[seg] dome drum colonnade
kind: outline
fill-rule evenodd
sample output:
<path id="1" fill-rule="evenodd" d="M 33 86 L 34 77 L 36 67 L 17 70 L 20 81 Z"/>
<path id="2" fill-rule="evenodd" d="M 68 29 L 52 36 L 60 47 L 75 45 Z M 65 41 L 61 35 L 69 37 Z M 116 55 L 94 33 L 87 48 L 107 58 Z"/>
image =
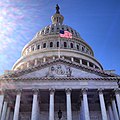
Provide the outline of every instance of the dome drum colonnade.
<path id="1" fill-rule="evenodd" d="M 108 117 L 107 110 L 109 114 L 110 120 L 119 120 L 120 116 L 120 102 L 119 104 L 120 98 L 120 90 L 118 89 L 114 90 L 110 90 L 110 92 L 114 93 L 115 98 L 110 96 L 109 102 L 106 104 L 104 94 L 105 90 L 104 89 L 100 89 L 96 90 L 93 90 L 97 92 L 99 98 L 99 102 L 101 110 L 102 120 L 108 120 Z M 80 94 L 77 96 L 83 96 L 81 97 L 80 98 L 81 103 L 80 108 L 80 113 L 81 111 L 85 120 L 90 120 L 90 115 L 89 108 L 90 110 L 88 99 L 89 99 L 87 94 L 90 90 L 86 88 L 84 88 L 80 90 Z M 41 94 L 40 90 L 36 89 L 31 90 L 33 91 L 32 109 L 31 114 L 31 120 L 38 120 L 40 116 L 41 104 L 39 100 L 40 98 L 39 99 L 38 95 Z M 11 107 L 9 104 L 14 104 L 9 102 L 6 98 L 6 92 L 4 91 L 0 96 L 0 110 L 1 120 L 9 120 Z M 54 113 L 55 102 L 54 97 L 55 99 L 55 93 L 57 90 L 56 88 L 56 90 L 52 88 L 50 89 L 49 90 L 49 120 L 53 120 L 55 119 L 54 116 L 55 116 Z M 72 89 L 68 88 L 66 90 L 65 88 L 66 96 L 66 106 L 67 120 L 72 120 L 72 114 L 71 95 Z M 14 109 L 13 120 L 19 120 L 19 112 L 22 92 L 24 92 L 23 90 L 19 89 L 14 93 L 16 93 L 16 97 Z M 1 110 L 3 104 L 3 109 L 1 113 Z M 107 105 L 108 110 L 106 108 L 106 106 Z M 116 97 L 116 101 L 115 99 Z M 114 113 L 113 111 L 114 109 Z M 114 119 L 111 119 L 112 118 Z"/>

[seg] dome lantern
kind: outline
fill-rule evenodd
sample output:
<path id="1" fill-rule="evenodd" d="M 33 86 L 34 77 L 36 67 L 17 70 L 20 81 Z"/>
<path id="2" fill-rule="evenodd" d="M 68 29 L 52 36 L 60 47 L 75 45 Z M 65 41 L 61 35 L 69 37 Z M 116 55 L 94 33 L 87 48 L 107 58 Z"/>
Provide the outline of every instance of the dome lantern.
<path id="1" fill-rule="evenodd" d="M 64 17 L 61 15 L 59 9 L 60 11 L 60 8 L 58 4 L 56 6 L 56 13 L 51 17 L 52 23 L 53 24 L 62 24 L 63 23 Z"/>

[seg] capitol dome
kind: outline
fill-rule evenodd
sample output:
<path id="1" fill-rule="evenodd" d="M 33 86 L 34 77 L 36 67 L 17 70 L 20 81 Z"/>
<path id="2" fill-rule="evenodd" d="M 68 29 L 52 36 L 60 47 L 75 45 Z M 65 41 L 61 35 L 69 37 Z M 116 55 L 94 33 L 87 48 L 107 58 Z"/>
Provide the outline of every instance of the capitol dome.
<path id="1" fill-rule="evenodd" d="M 44 62 L 46 62 L 52 60 L 59 59 L 59 58 L 78 63 L 84 66 L 85 66 L 96 69 L 103 70 L 102 66 L 101 65 L 94 57 L 94 53 L 91 47 L 83 40 L 78 32 L 72 28 L 67 25 L 63 24 L 64 17 L 60 14 L 59 7 L 58 5 L 56 8 L 56 13 L 51 17 L 52 23 L 52 24 L 45 27 L 38 32 L 36 34 L 30 42 L 26 45 L 25 46 L 22 51 L 22 55 L 20 59 L 15 63 L 12 69 L 14 70 L 18 70 L 25 69 L 30 67 L 35 66 Z M 59 33 L 60 30 L 67 31 L 71 33 L 72 34 L 72 38 L 60 38 Z"/>

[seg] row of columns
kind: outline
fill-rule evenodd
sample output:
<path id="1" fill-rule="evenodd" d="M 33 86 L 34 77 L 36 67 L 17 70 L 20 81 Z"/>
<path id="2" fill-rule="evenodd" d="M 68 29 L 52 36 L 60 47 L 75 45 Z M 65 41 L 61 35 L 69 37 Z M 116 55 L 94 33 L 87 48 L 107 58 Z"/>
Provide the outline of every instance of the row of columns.
<path id="1" fill-rule="evenodd" d="M 35 67 L 38 63 L 38 59 L 35 59 L 34 62 Z M 83 60 L 81 59 L 79 59 L 80 66 L 82 63 L 83 65 Z M 30 62 L 26 62 L 28 63 L 26 65 L 28 69 L 30 66 Z M 46 61 L 46 57 L 43 57 L 43 63 L 47 62 Z M 90 67 L 90 63 L 91 62 L 87 61 L 87 66 Z M 74 62 L 74 57 L 71 57 L 71 61 Z M 95 64 L 93 64 L 93 68 L 95 68 Z M 23 65 L 21 65 L 21 69 L 23 69 Z M 55 56 L 52 57 L 54 61 L 55 57 Z M 64 56 L 61 57 L 64 59 Z"/>
<path id="2" fill-rule="evenodd" d="M 116 101 L 115 103 L 115 99 L 112 99 L 112 100 L 111 104 L 108 105 L 108 109 L 110 120 L 119 120 L 120 118 L 120 95 L 118 90 L 116 91 L 115 92 Z M 4 101 L 4 94 L 1 94 L 0 97 L 0 120 L 7 120 L 9 119 L 10 111 L 10 107 L 8 105 L 7 101 Z M 34 90 L 33 98 L 32 111 L 31 116 L 31 120 L 37 120 L 39 119 L 39 115 L 40 111 L 38 99 L 38 90 Z M 82 100 L 81 104 L 84 115 L 84 120 L 90 120 L 89 110 L 87 94 L 87 89 L 83 89 L 82 92 L 83 99 Z M 104 96 L 101 88 L 99 91 L 99 97 L 101 110 L 102 120 L 108 120 L 107 116 L 107 112 L 106 110 Z M 66 93 L 67 109 L 67 120 L 72 120 L 72 116 L 71 101 L 71 91 L 70 89 L 66 89 Z M 17 91 L 15 106 L 14 111 L 13 120 L 18 120 L 19 118 L 20 99 L 21 97 L 21 90 Z M 50 95 L 49 112 L 49 120 L 54 120 L 54 95 L 55 91 L 56 90 L 52 89 L 50 91 Z M 116 106 L 116 102 L 117 102 L 117 106 Z"/>

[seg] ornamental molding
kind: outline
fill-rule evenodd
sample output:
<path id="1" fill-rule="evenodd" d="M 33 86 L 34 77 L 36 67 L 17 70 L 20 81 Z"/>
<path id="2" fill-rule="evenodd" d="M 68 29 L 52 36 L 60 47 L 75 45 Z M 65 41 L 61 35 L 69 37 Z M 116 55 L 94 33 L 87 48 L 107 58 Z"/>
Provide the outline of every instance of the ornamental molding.
<path id="1" fill-rule="evenodd" d="M 47 61 L 44 63 L 39 64 L 39 65 L 24 69 L 23 70 L 13 71 L 12 72 L 8 74 L 2 74 L 4 75 L 0 76 L 1 80 L 3 78 L 11 78 L 20 77 L 21 75 L 28 74 L 28 73 L 43 69 L 43 68 L 48 67 L 52 65 L 56 65 L 57 63 L 60 64 L 65 64 L 71 67 L 72 67 L 83 70 L 84 71 L 96 74 L 97 75 L 99 75 L 103 77 L 108 77 L 106 78 L 111 77 L 118 77 L 117 75 L 105 72 L 105 71 L 92 68 L 86 66 L 73 62 L 71 62 L 71 61 L 60 58 L 57 59 L 48 61 Z"/>
<path id="2" fill-rule="evenodd" d="M 50 81 L 64 81 L 68 82 L 66 81 L 70 82 L 71 80 L 71 82 L 76 81 L 83 81 L 96 80 L 100 81 L 101 80 L 111 81 L 115 81 L 115 82 L 119 80 L 120 80 L 120 77 L 106 77 L 102 78 L 104 77 L 98 78 L 77 78 L 73 77 L 72 79 L 72 77 L 64 78 L 55 78 L 46 77 L 42 78 L 2 78 L 1 77 L 0 82 L 9 82 L 7 83 L 12 82 L 30 82 L 34 81 L 32 82 L 37 81 L 41 82 Z"/>

